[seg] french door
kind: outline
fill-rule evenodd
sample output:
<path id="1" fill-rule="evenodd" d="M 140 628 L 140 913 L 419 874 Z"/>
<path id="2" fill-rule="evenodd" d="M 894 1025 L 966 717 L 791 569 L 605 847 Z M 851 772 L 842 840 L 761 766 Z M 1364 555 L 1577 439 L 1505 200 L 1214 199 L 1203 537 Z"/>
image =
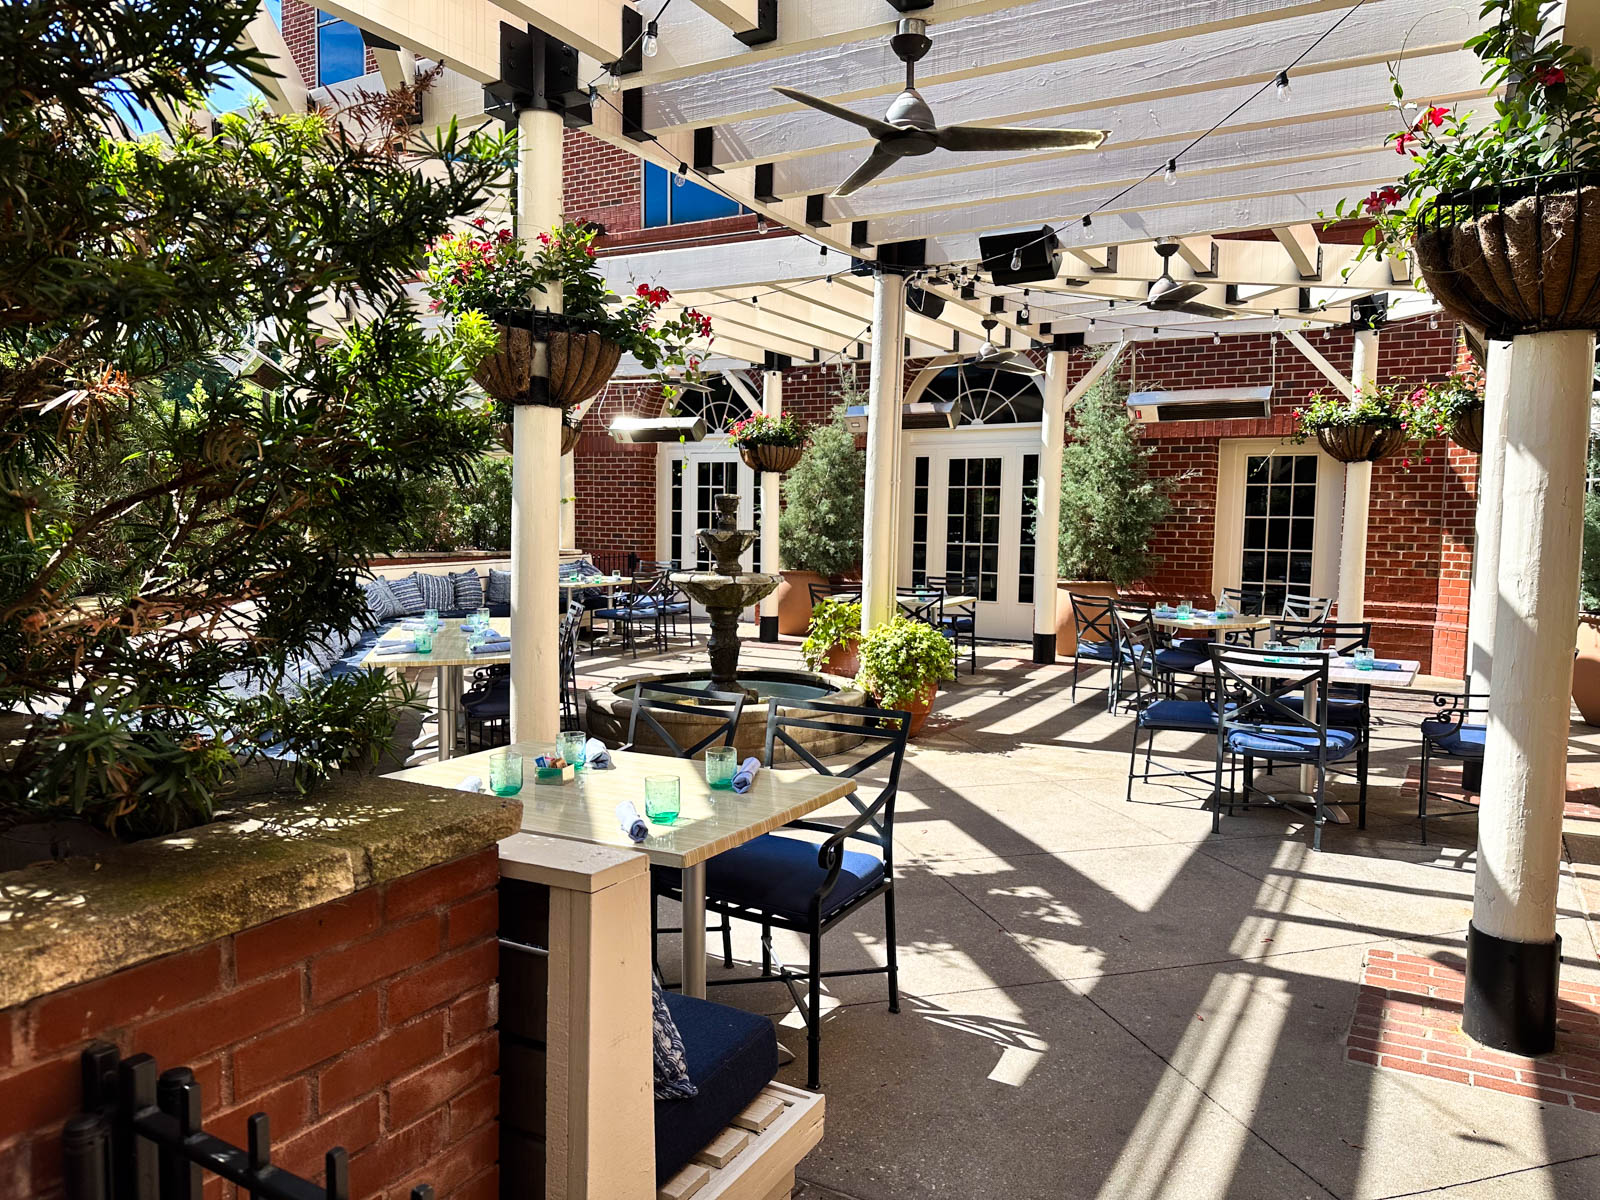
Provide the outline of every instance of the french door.
<path id="1" fill-rule="evenodd" d="M 761 510 L 760 489 L 755 486 L 755 475 L 740 459 L 736 450 L 722 437 L 691 445 L 666 448 L 664 455 L 668 504 L 664 506 L 665 527 L 658 527 L 658 556 L 677 561 L 684 569 L 709 568 L 712 560 L 697 538 L 700 530 L 713 527 L 718 517 L 716 497 L 730 492 L 738 495 L 738 528 L 759 530 Z M 745 570 L 755 570 L 761 560 L 762 546 L 759 534 L 740 561 Z"/>
<path id="2" fill-rule="evenodd" d="M 1213 579 L 1216 592 L 1227 585 L 1263 595 L 1266 613 L 1280 612 L 1286 592 L 1331 598 L 1336 595 L 1345 472 L 1342 465 L 1313 446 L 1288 446 L 1275 439 L 1224 440 L 1219 449 L 1219 487 Z"/>

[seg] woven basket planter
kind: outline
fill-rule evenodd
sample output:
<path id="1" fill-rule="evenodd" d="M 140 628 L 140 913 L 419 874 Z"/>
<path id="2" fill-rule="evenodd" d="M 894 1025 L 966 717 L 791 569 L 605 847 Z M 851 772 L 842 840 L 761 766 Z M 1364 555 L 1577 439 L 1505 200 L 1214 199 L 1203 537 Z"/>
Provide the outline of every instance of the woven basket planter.
<path id="1" fill-rule="evenodd" d="M 596 395 L 607 384 L 621 357 L 622 347 L 594 333 L 536 330 L 518 324 L 498 324 L 499 346 L 482 360 L 472 376 L 491 396 L 511 404 L 542 404 L 570 408 Z M 548 378 L 542 382 L 534 379 L 535 348 L 541 341 L 548 345 Z"/>
<path id="2" fill-rule="evenodd" d="M 1449 431 L 1451 439 L 1459 446 L 1475 453 L 1481 453 L 1483 444 L 1484 405 L 1480 402 L 1472 405 L 1458 414 L 1453 420 Z"/>
<path id="3" fill-rule="evenodd" d="M 1316 429 L 1315 435 L 1320 445 L 1330 456 L 1343 463 L 1374 462 L 1390 455 L 1402 445 L 1406 436 L 1404 430 L 1369 424 L 1352 424 Z"/>
<path id="4" fill-rule="evenodd" d="M 744 463 L 753 470 L 780 473 L 786 472 L 798 464 L 804 452 L 804 446 L 755 445 L 757 446 L 740 447 L 739 453 Z"/>
<path id="5" fill-rule="evenodd" d="M 1428 288 L 1452 316 L 1485 329 L 1490 337 L 1568 330 L 1600 330 L 1600 187 L 1568 177 L 1528 181 L 1439 196 L 1422 216 L 1413 247 Z"/>
<path id="6" fill-rule="evenodd" d="M 563 420 L 561 438 L 561 455 L 571 454 L 576 447 L 580 434 L 579 427 Z M 510 422 L 499 426 L 497 431 L 499 440 L 504 450 L 509 454 L 513 452 L 513 426 Z"/>

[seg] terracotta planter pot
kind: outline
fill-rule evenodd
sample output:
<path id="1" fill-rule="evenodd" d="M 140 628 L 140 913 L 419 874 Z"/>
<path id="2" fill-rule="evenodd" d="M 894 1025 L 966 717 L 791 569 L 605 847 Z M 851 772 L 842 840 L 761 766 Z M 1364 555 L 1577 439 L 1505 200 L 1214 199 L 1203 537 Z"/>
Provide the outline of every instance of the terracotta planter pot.
<path id="1" fill-rule="evenodd" d="M 807 632 L 813 607 L 810 595 L 810 584 L 824 585 L 828 580 L 817 572 L 799 570 L 781 571 L 782 581 L 776 591 L 778 614 L 778 631 L 781 636 L 802 636 Z"/>
<path id="2" fill-rule="evenodd" d="M 824 673 L 853 679 L 859 673 L 859 641 L 853 641 L 846 645 L 839 645 L 831 649 L 823 661 L 822 668 Z"/>
<path id="3" fill-rule="evenodd" d="M 1600 727 L 1600 614 L 1581 614 L 1577 633 L 1577 652 L 1573 668 L 1572 696 L 1584 722 L 1589 725 Z"/>
<path id="4" fill-rule="evenodd" d="M 607 384 L 621 357 L 621 347 L 594 333 L 555 331 L 539 331 L 516 324 L 498 324 L 499 345 L 476 366 L 473 377 L 491 396 L 511 404 L 545 403 L 569 408 L 593 396 Z M 536 346 L 542 341 L 548 344 L 548 376 L 542 396 L 536 398 L 533 370 Z"/>
<path id="5" fill-rule="evenodd" d="M 768 445 L 758 445 L 747 447 L 740 447 L 739 453 L 745 465 L 756 471 L 768 471 L 781 474 L 797 465 L 804 452 L 804 446 L 792 447 Z"/>
<path id="6" fill-rule="evenodd" d="M 925 725 L 934 705 L 939 683 L 935 680 L 929 683 L 921 695 L 905 705 L 903 710 L 910 714 L 910 723 L 908 729 L 908 738 L 915 738 Z"/>
<path id="7" fill-rule="evenodd" d="M 1116 599 L 1118 592 L 1116 585 L 1108 581 L 1062 580 L 1057 583 L 1058 593 L 1056 622 L 1057 658 L 1073 658 L 1076 652 L 1077 640 L 1077 625 L 1070 599 L 1071 593 Z"/>
<path id="8" fill-rule="evenodd" d="M 1369 424 L 1368 423 L 1316 429 L 1316 440 L 1330 456 L 1343 463 L 1376 462 L 1396 451 L 1406 440 L 1404 430 Z"/>
<path id="9" fill-rule="evenodd" d="M 1484 188 L 1441 196 L 1423 212 L 1413 248 L 1429 290 L 1450 314 L 1499 338 L 1529 333 L 1600 328 L 1600 187 L 1574 187 L 1574 178 L 1567 176 Z M 1525 193 L 1508 204 L 1504 199 L 1518 190 Z"/>
<path id="10" fill-rule="evenodd" d="M 1480 402 L 1473 405 L 1458 415 L 1451 424 L 1450 433 L 1451 439 L 1463 448 L 1476 453 L 1482 453 L 1484 405 Z"/>

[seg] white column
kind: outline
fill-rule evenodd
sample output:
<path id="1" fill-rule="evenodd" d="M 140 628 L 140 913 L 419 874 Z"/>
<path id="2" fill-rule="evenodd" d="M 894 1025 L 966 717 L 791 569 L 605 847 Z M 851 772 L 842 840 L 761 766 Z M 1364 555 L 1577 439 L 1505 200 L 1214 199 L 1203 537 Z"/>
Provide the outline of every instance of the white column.
<path id="1" fill-rule="evenodd" d="M 1346 464 L 1343 524 L 1341 543 L 1337 619 L 1343 623 L 1364 620 L 1364 598 L 1372 469 L 1371 462 Z M 1358 391 L 1376 381 L 1380 335 L 1374 330 L 1356 330 L 1351 382 Z"/>
<path id="2" fill-rule="evenodd" d="M 1497 590 L 1503 498 L 1503 482 L 1511 356 L 1509 342 L 1490 341 L 1487 345 L 1482 449 L 1478 466 L 1477 500 L 1468 623 L 1467 665 L 1469 689 L 1476 695 L 1489 693 L 1497 610 Z"/>
<path id="3" fill-rule="evenodd" d="M 1556 910 L 1565 791 L 1572 660 L 1578 613 L 1578 585 L 1595 335 L 1587 330 L 1518 336 L 1510 343 L 1502 484 L 1503 503 L 1497 576 L 1493 690 L 1490 695 L 1472 925 L 1469 934 L 1464 1029 L 1479 1041 L 1531 1055 L 1554 1048 L 1557 961 Z"/>
<path id="4" fill-rule="evenodd" d="M 761 573 L 776 574 L 781 570 L 779 551 L 780 475 L 769 471 L 760 474 L 762 516 L 759 529 L 762 547 L 762 560 L 756 567 Z M 763 413 L 777 419 L 782 415 L 783 374 L 781 370 L 765 370 L 763 374 Z M 777 622 L 778 612 L 777 595 L 774 591 L 760 602 L 760 641 L 775 642 L 778 638 Z"/>
<path id="5" fill-rule="evenodd" d="M 1054 663 L 1055 657 L 1058 587 L 1059 515 L 1067 383 L 1071 353 L 1065 349 L 1052 349 L 1047 356 L 1040 434 L 1040 451 L 1034 543 L 1034 575 L 1033 598 L 1034 626 L 1033 662 L 1043 664 Z"/>
<path id="6" fill-rule="evenodd" d="M 897 449 L 900 433 L 905 281 L 903 276 L 881 270 L 874 278 L 871 372 L 869 387 L 865 513 L 863 547 L 863 632 L 888 621 L 895 610 L 895 583 L 897 567 L 893 560 L 897 503 L 894 481 Z"/>
<path id="7" fill-rule="evenodd" d="M 575 452 L 561 455 L 560 468 L 560 547 L 564 550 L 576 549 L 575 519 L 576 511 Z"/>
<path id="8" fill-rule="evenodd" d="M 525 405 L 515 408 L 513 431 L 511 630 L 511 735 L 514 740 L 552 741 L 559 729 L 558 577 L 562 519 L 561 514 L 560 409 L 551 406 Z M 530 239 L 561 220 L 563 124 L 558 113 L 528 108 L 518 113 L 517 223 L 519 237 Z M 548 371 L 542 350 L 536 358 L 536 374 Z M 550 297 L 550 306 L 559 312 L 560 298 Z"/>

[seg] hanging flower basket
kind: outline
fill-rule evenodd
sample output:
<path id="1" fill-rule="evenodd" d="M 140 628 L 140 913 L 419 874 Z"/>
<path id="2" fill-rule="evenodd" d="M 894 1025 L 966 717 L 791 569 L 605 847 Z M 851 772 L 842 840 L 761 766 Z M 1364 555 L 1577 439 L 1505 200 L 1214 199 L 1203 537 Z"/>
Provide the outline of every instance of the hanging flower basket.
<path id="1" fill-rule="evenodd" d="M 1481 453 L 1483 445 L 1484 406 L 1481 402 L 1469 406 L 1456 415 L 1451 424 L 1450 437 L 1458 446 L 1475 453 Z"/>
<path id="2" fill-rule="evenodd" d="M 1416 259 L 1430 291 L 1453 316 L 1484 329 L 1490 337 L 1568 330 L 1600 330 L 1600 178 L 1570 175 L 1517 181 L 1437 196 L 1420 215 L 1413 243 Z"/>
<path id="3" fill-rule="evenodd" d="M 580 427 L 564 419 L 562 426 L 561 441 L 561 455 L 573 453 L 580 436 Z M 498 426 L 497 432 L 499 440 L 504 450 L 509 454 L 513 452 L 513 426 L 509 421 Z"/>
<path id="4" fill-rule="evenodd" d="M 1330 456 L 1343 463 L 1376 462 L 1396 452 L 1406 439 L 1405 429 L 1372 423 L 1360 422 L 1318 428 L 1314 431 L 1317 441 Z"/>
<path id="5" fill-rule="evenodd" d="M 596 333 L 541 329 L 531 315 L 526 323 L 498 323 L 499 341 L 497 348 L 484 358 L 474 372 L 474 379 L 494 398 L 513 404 L 542 404 L 570 408 L 594 396 L 606 386 L 620 359 L 623 348 Z M 548 377 L 544 389 L 535 385 L 534 370 L 535 348 L 541 341 L 548 345 Z"/>
<path id="6" fill-rule="evenodd" d="M 742 446 L 739 451 L 742 461 L 753 470 L 780 473 L 786 472 L 798 464 L 804 452 L 804 446 L 763 445 Z"/>
<path id="7" fill-rule="evenodd" d="M 553 331 L 548 335 L 549 349 L 549 402 L 570 408 L 597 395 L 608 383 L 620 360 L 622 347 L 597 333 Z"/>

